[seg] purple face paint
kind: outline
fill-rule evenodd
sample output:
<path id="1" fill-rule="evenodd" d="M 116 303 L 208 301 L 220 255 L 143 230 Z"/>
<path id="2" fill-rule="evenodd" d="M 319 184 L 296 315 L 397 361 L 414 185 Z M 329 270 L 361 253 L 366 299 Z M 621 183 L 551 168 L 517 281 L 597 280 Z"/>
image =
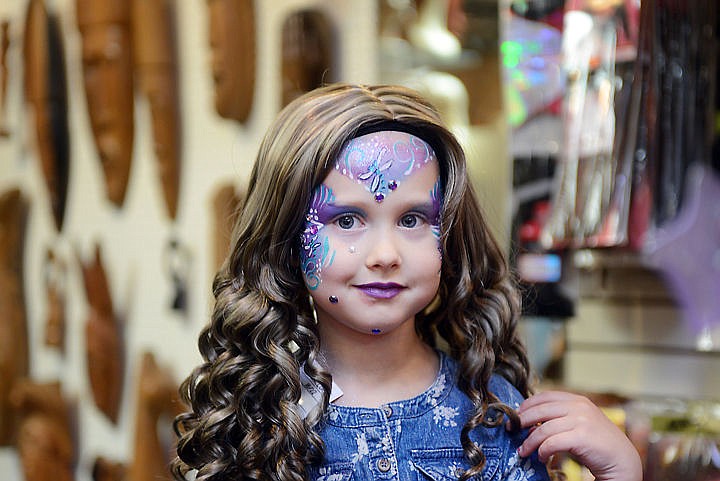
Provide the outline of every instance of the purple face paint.
<path id="1" fill-rule="evenodd" d="M 306 216 L 305 227 L 300 240 L 300 253 L 301 267 L 309 290 L 316 290 L 321 281 L 320 275 L 323 267 L 331 265 L 334 259 L 335 251 L 330 252 L 330 246 L 327 236 L 322 233 L 322 229 L 329 218 L 326 212 L 328 204 L 334 202 L 334 196 L 331 190 L 322 183 L 314 191 Z"/>
<path id="2" fill-rule="evenodd" d="M 395 191 L 405 178 L 429 163 L 436 156 L 430 146 L 423 140 L 413 135 L 404 132 L 394 131 L 381 131 L 372 133 L 353 139 L 347 143 L 336 160 L 335 169 L 347 177 L 365 186 L 377 202 L 382 202 L 390 192 Z"/>

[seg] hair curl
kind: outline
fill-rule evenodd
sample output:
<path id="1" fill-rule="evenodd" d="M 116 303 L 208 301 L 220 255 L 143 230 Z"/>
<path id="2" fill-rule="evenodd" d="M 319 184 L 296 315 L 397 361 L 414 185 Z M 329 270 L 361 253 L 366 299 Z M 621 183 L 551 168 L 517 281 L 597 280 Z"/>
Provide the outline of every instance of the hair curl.
<path id="1" fill-rule="evenodd" d="M 307 480 L 305 465 L 322 461 L 323 443 L 315 428 L 324 416 L 331 385 L 331 377 L 318 361 L 320 342 L 299 264 L 298 243 L 304 223 L 304 214 L 314 189 L 328 175 L 343 145 L 363 131 L 387 122 L 411 132 L 431 144 L 439 161 L 444 196 L 441 222 L 443 257 L 438 306 L 415 317 L 420 338 L 434 347 L 439 336 L 447 344 L 450 355 L 459 361 L 459 387 L 468 395 L 476 409 L 461 431 L 462 448 L 473 467 L 462 476 L 463 480 L 480 473 L 486 461 L 480 448 L 470 440 L 469 433 L 479 425 L 494 425 L 487 413 L 500 408 L 517 423 L 517 416 L 488 390 L 489 378 L 495 371 L 509 380 L 523 394 L 528 396 L 528 362 L 515 328 L 519 312 L 519 299 L 502 252 L 488 229 L 467 174 L 464 153 L 455 137 L 444 127 L 436 109 L 412 90 L 403 87 L 335 84 L 312 91 L 292 102 L 282 110 L 265 135 L 252 171 L 245 205 L 234 228 L 230 254 L 212 283 L 215 303 L 210 322 L 202 331 L 197 342 L 204 361 L 181 385 L 181 396 L 191 410 L 177 417 L 174 425 L 179 438 L 173 473 L 178 481 L 195 468 L 197 481 L 244 480 Z M 322 385 L 325 401 L 303 419 L 297 407 L 301 392 L 299 371 L 302 364 L 310 377 Z"/>

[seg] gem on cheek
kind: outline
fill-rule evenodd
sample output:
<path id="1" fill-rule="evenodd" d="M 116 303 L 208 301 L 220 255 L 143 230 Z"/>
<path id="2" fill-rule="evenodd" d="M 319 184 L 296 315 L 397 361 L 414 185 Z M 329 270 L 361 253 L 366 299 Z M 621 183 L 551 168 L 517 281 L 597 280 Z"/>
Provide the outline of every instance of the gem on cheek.
<path id="1" fill-rule="evenodd" d="M 381 330 L 376 328 L 375 328 L 371 330 L 372 334 L 375 334 L 376 335 L 381 333 Z"/>
<path id="2" fill-rule="evenodd" d="M 338 299 L 336 296 L 329 296 L 329 302 L 333 304 L 337 304 L 339 300 Z"/>

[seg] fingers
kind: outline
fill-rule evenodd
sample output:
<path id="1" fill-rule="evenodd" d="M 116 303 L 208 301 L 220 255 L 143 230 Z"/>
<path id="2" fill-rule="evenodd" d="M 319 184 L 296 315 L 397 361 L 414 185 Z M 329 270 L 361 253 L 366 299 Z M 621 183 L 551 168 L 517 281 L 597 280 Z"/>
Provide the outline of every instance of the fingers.
<path id="1" fill-rule="evenodd" d="M 569 446 L 572 446 L 572 442 L 575 426 L 569 417 L 562 417 L 538 425 L 531 428 L 529 434 L 518 450 L 518 454 L 522 456 L 529 456 L 532 452 L 537 451 L 542 461 L 545 462 L 554 454 L 561 451 L 569 451 Z"/>
<path id="2" fill-rule="evenodd" d="M 521 405 L 518 411 L 522 427 L 526 428 L 555 419 L 561 418 L 569 416 L 576 418 L 576 423 L 585 423 L 597 418 L 600 423 L 605 417 L 603 413 L 591 402 L 585 397 L 569 393 L 551 392 L 544 392 L 528 399 Z"/>
<path id="3" fill-rule="evenodd" d="M 544 391 L 534 395 L 523 401 L 523 402 L 518 409 L 518 412 L 522 412 L 533 407 L 552 402 L 580 402 L 584 400 L 590 402 L 583 396 L 567 392 L 557 391 Z"/>
<path id="4" fill-rule="evenodd" d="M 594 404 L 584 396 L 563 392 L 547 391 L 527 399 L 518 409 L 522 426 L 530 428 L 528 436 L 518 450 L 519 455 L 525 457 L 536 451 L 540 460 L 546 463 L 553 455 L 565 452 L 571 454 L 581 463 L 588 467 L 598 481 L 636 481 L 642 478 L 642 467 L 636 450 L 625 434 Z"/>

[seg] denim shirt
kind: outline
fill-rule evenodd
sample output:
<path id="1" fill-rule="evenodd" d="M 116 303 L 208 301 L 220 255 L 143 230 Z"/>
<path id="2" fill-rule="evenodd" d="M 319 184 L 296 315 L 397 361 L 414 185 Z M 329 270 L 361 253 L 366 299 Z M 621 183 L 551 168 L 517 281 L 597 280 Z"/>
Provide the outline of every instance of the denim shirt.
<path id="1" fill-rule="evenodd" d="M 319 431 L 326 445 L 325 459 L 321 465 L 308 467 L 310 479 L 317 481 L 369 481 L 373 480 L 424 481 L 456 480 L 470 464 L 465 460 L 459 433 L 473 410 L 469 398 L 457 388 L 457 362 L 440 352 L 440 370 L 432 386 L 425 392 L 411 399 L 389 403 L 379 408 L 365 408 L 330 405 L 326 419 Z M 520 458 L 516 451 L 528 432 L 509 433 L 502 423 L 496 428 L 479 427 L 471 433 L 471 439 L 480 446 L 486 458 L 481 480 L 533 481 L 549 479 L 546 467 L 534 455 L 530 458 Z M 500 400 L 516 409 L 524 398 L 505 378 L 495 375 L 490 382 L 490 389 Z"/>

